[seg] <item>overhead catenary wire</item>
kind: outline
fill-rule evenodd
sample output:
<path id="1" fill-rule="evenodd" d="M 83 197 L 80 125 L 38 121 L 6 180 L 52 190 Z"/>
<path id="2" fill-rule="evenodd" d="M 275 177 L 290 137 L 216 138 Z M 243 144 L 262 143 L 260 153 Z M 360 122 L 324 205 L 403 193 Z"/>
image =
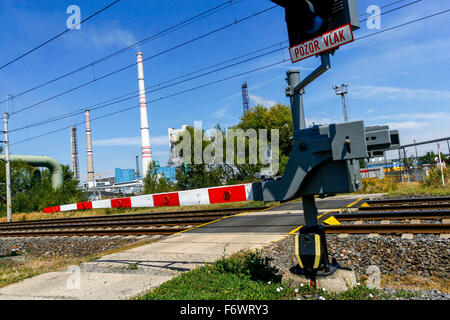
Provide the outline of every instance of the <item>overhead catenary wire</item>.
<path id="1" fill-rule="evenodd" d="M 402 2 L 406 0 L 398 0 L 396 1 L 395 1 L 386 5 L 380 7 L 380 9 L 382 9 L 396 4 Z M 364 12 L 366 13 L 360 13 L 359 15 L 360 17 L 370 14 L 369 12 Z"/>
<path id="2" fill-rule="evenodd" d="M 128 69 L 136 65 L 136 62 L 111 72 L 100 77 L 87 82 L 59 93 L 58 94 L 35 103 L 28 106 L 20 108 L 11 115 L 24 111 L 37 106 L 54 99 L 62 96 L 66 94 L 77 90 L 93 83 L 101 80 Z M 162 51 L 142 60 L 144 61 L 153 59 L 159 56 L 174 50 L 215 33 L 227 28 L 233 25 L 244 21 L 266 12 L 275 8 L 277 5 L 270 7 L 246 17 L 239 20 L 235 20 L 234 22 L 219 28 L 195 38 L 189 40 L 171 48 Z M 422 1 L 418 0 L 416 1 L 380 14 L 381 15 L 395 11 L 403 8 L 410 5 Z"/>
<path id="3" fill-rule="evenodd" d="M 91 62 L 83 66 L 50 80 L 31 88 L 21 92 L 14 95 L 16 98 L 36 90 L 50 84 L 65 78 L 71 75 L 91 67 L 110 58 L 114 57 L 131 49 L 140 45 L 156 39 L 190 24 L 201 18 L 214 14 L 222 10 L 224 6 L 231 2 L 228 0 L 217 6 L 208 10 L 202 12 L 192 17 L 182 21 L 170 27 L 156 33 L 128 46 L 127 46 L 104 57 Z M 0 104 L 4 103 L 8 100 L 4 100 L 0 101 Z M 245 0 L 231 0 L 240 2 Z"/>
<path id="4" fill-rule="evenodd" d="M 261 49 L 259 49 L 235 58 L 230 59 L 220 63 L 207 67 L 201 69 L 175 78 L 146 88 L 147 89 L 153 88 L 157 87 L 158 89 L 153 91 L 157 91 L 165 88 L 169 86 L 161 87 L 162 84 L 168 83 L 188 75 L 194 74 L 221 64 L 235 60 L 239 58 L 247 56 L 253 53 L 256 53 L 269 48 L 279 45 L 281 46 L 283 43 L 287 43 L 287 41 L 284 41 Z M 89 107 L 88 108 L 92 110 L 99 109 L 107 106 L 125 101 L 138 96 L 139 95 L 134 94 L 139 91 L 133 91 L 131 93 L 102 102 L 96 104 Z M 87 108 L 84 108 L 77 111 L 71 112 L 63 115 L 38 122 L 33 124 L 18 128 L 10 130 L 10 132 L 17 131 L 30 128 L 36 126 L 45 124 L 51 122 L 60 120 L 82 113 Z M 393 29 L 409 24 L 447 12 L 447 10 L 429 16 L 414 20 L 404 24 L 390 28 L 389 30 Z M 382 32 L 378 32 L 354 39 L 357 40 L 380 33 Z M 218 69 L 219 70 L 230 67 L 236 65 L 236 64 L 230 66 Z M 284 49 L 288 47 L 281 47 L 279 50 Z M 261 55 L 254 58 L 257 58 L 265 55 Z M 179 83 L 188 82 L 186 81 L 182 81 Z M 123 100 L 113 101 L 118 99 L 122 99 Z M 249 59 L 244 62 L 252 60 L 253 59 Z M 213 73 L 210 72 L 203 75 Z M 127 97 L 132 94 L 134 96 Z M 147 90 L 146 93 L 150 93 Z M 99 105 L 101 107 L 95 107 Z"/>
<path id="5" fill-rule="evenodd" d="M 157 99 L 152 101 L 148 101 L 148 103 L 156 102 L 165 99 L 188 92 L 221 82 L 253 72 L 260 70 L 279 64 L 286 62 L 288 60 L 284 59 L 283 60 L 272 64 L 229 77 L 212 82 L 193 88 L 181 91 L 174 94 Z M 431 18 L 440 15 L 450 12 L 450 8 L 442 11 L 404 23 L 391 27 L 387 29 L 365 35 L 355 39 L 356 41 L 380 34 L 389 31 L 411 24 Z M 28 141 L 34 139 L 47 135 L 61 131 L 70 127 L 70 126 L 62 128 L 56 130 L 22 140 L 9 145 L 14 145 Z M 140 105 L 137 105 L 124 109 L 92 119 L 91 120 L 96 120 L 112 115 L 130 110 Z M 78 123 L 80 124 L 75 124 L 75 126 L 84 123 L 84 122 Z"/>
<path id="6" fill-rule="evenodd" d="M 397 11 L 398 10 L 404 8 L 422 1 L 423 0 L 415 0 L 415 1 L 408 3 L 399 7 L 397 7 L 393 9 L 386 11 L 374 16 L 370 17 L 371 18 L 373 18 L 381 16 L 385 14 L 386 14 Z M 360 20 L 360 23 L 369 20 L 369 18 L 366 18 L 367 19 Z"/>
<path id="7" fill-rule="evenodd" d="M 183 83 L 220 71 L 267 56 L 288 48 L 288 46 L 281 46 L 289 41 L 285 41 L 268 46 L 225 61 L 191 72 L 176 77 L 151 86 L 147 87 L 145 93 L 147 94 L 158 91 Z M 94 110 L 99 109 L 131 99 L 139 97 L 139 90 L 135 90 L 127 94 L 114 98 L 86 107 L 52 118 L 10 130 L 10 132 L 14 132 L 60 120 L 79 114 L 83 113 L 85 109 Z M 244 57 L 275 47 L 278 46 L 279 48 L 238 62 L 206 72 L 196 76 L 192 76 L 193 75 L 198 73 L 226 63 L 235 61 Z M 184 80 L 178 80 L 191 75 L 191 77 Z M 155 91 L 150 89 L 155 88 Z M 180 81 L 173 82 L 177 80 Z"/>
<path id="8" fill-rule="evenodd" d="M 251 73 L 272 67 L 276 65 L 284 63 L 288 61 L 287 59 L 283 59 L 283 60 L 260 67 L 228 77 L 214 81 L 201 85 L 191 88 L 174 93 L 167 96 L 161 97 L 157 99 L 147 101 L 147 103 L 152 103 L 167 99 L 172 97 L 192 91 L 196 90 L 235 78 Z M 73 126 L 77 126 L 86 123 L 83 121 L 78 123 L 74 124 L 35 136 L 9 144 L 14 145 L 21 143 L 54 133 L 64 130 Z M 129 107 L 94 118 L 91 118 L 91 122 L 97 120 L 114 115 L 120 113 L 134 109 L 141 105 L 137 104 Z"/>
<path id="9" fill-rule="evenodd" d="M 121 0 L 115 0 L 115 1 L 91 15 L 84 19 L 79 23 L 75 25 L 71 28 L 69 28 L 62 32 L 54 36 L 48 40 L 31 49 L 3 65 L 0 66 L 0 70 L 8 66 L 21 59 L 35 51 L 49 43 L 75 28 L 85 22 L 91 19 L 114 5 L 120 1 Z"/>

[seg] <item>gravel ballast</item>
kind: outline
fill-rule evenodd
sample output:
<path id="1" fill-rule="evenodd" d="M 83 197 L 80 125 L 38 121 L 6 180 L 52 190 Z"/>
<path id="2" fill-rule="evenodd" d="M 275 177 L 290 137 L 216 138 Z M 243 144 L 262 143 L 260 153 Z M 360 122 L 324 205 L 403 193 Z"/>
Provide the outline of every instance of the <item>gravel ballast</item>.
<path id="1" fill-rule="evenodd" d="M 366 235 L 351 235 L 344 237 L 332 234 L 327 234 L 328 251 L 330 259 L 334 256 L 340 265 L 354 270 L 358 279 L 365 275 L 368 267 L 373 264 L 379 267 L 382 275 L 393 275 L 404 276 L 409 275 L 425 277 L 433 276 L 439 278 L 448 279 L 450 275 L 449 255 L 450 251 L 450 240 L 441 239 L 435 235 L 415 235 L 413 239 L 403 239 L 399 236 L 391 235 L 384 235 L 374 238 L 370 238 Z M 261 254 L 271 259 L 270 264 L 278 268 L 281 273 L 290 273 L 290 269 L 298 264 L 295 255 L 295 242 L 294 235 L 289 236 L 262 249 Z M 450 299 L 450 294 L 437 291 L 427 291 L 421 290 L 420 297 L 426 299 Z"/>
<path id="2" fill-rule="evenodd" d="M 12 238 L 0 238 L 0 257 L 8 256 L 12 254 L 26 254 L 31 256 L 48 257 L 64 256 L 77 257 L 87 256 L 92 254 L 99 253 L 115 249 L 123 246 L 132 244 L 138 241 L 149 240 L 158 238 L 161 236 L 151 236 L 110 237 L 34 237 Z"/>

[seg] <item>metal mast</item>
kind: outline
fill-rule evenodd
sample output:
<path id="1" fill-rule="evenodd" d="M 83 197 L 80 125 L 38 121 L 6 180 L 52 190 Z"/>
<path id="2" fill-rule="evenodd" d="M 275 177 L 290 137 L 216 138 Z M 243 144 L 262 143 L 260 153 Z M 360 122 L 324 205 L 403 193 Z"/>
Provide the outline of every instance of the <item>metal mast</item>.
<path id="1" fill-rule="evenodd" d="M 11 187 L 10 174 L 10 168 L 9 149 L 8 128 L 8 114 L 6 111 L 4 114 L 4 124 L 5 144 L 6 166 L 6 189 L 7 211 L 7 222 L 11 222 L 12 220 L 12 213 L 11 194 L 11 190 L 10 185 Z"/>
<path id="2" fill-rule="evenodd" d="M 336 85 L 336 86 L 333 87 L 334 91 L 335 89 L 336 95 L 340 95 L 342 100 L 342 105 L 344 116 L 344 122 L 348 122 L 347 107 L 346 109 L 345 94 L 349 93 L 348 92 L 347 88 L 348 86 L 348 84 L 341 84 L 341 86 L 340 87 Z"/>
<path id="3" fill-rule="evenodd" d="M 245 82 L 242 86 L 242 94 L 243 106 L 243 110 L 244 114 L 248 112 L 249 110 L 249 104 L 248 87 L 247 82 Z"/>

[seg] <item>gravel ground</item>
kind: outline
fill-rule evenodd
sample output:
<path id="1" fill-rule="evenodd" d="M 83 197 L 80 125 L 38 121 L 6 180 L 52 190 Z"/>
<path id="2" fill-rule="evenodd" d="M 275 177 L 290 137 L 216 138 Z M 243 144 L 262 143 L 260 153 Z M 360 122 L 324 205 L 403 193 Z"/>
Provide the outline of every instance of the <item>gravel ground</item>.
<path id="1" fill-rule="evenodd" d="M 27 254 L 33 256 L 49 257 L 62 256 L 80 257 L 103 252 L 117 248 L 122 246 L 131 244 L 137 241 L 155 239 L 161 236 L 131 236 L 127 237 L 119 236 L 117 237 L 44 237 L 4 238 L 0 238 L 0 257 L 10 256 L 13 251 L 17 254 Z"/>
<path id="2" fill-rule="evenodd" d="M 382 274 L 392 274 L 401 276 L 412 275 L 426 277 L 433 276 L 448 279 L 450 275 L 449 255 L 450 251 L 450 240 L 444 240 L 434 235 L 415 235 L 413 240 L 404 240 L 398 236 L 388 235 L 375 238 L 369 238 L 365 235 L 351 235 L 345 238 L 340 238 L 336 235 L 327 235 L 328 249 L 330 258 L 335 257 L 341 266 L 353 268 L 358 279 L 364 276 L 368 266 L 375 265 L 379 267 Z M 273 259 L 270 264 L 277 267 L 281 273 L 289 272 L 290 268 L 298 264 L 294 251 L 294 234 L 261 250 L 262 255 Z M 418 299 L 450 299 L 450 294 L 443 293 L 438 291 L 420 291 Z"/>

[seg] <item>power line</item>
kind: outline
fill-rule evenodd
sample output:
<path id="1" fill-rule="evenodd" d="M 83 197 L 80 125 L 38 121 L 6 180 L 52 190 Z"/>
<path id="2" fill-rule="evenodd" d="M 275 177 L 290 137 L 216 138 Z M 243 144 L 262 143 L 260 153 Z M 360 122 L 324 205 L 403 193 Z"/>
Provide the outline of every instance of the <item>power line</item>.
<path id="1" fill-rule="evenodd" d="M 274 9 L 277 5 L 273 6 L 257 12 L 239 20 L 235 20 L 235 21 L 229 24 L 204 34 L 195 38 L 189 40 L 170 48 L 153 55 L 142 60 L 145 61 L 152 59 L 191 43 L 223 30 L 237 24 L 255 17 L 259 15 Z M 131 64 L 123 67 L 100 77 L 87 82 L 73 88 L 67 90 L 56 95 L 43 100 L 28 106 L 20 109 L 10 114 L 13 115 L 29 109 L 36 106 L 49 101 L 66 94 L 72 92 L 97 81 L 102 80 L 108 77 L 128 69 L 136 65 L 136 62 Z"/>
<path id="2" fill-rule="evenodd" d="M 121 0 L 116 0 L 105 7 L 86 18 L 79 23 L 74 26 L 73 27 L 62 32 L 53 37 L 28 51 L 16 58 L 1 66 L 0 65 L 0 70 L 6 67 L 19 60 L 40 48 L 61 36 L 70 31 L 81 24 L 89 20 L 119 2 Z"/>
<path id="3" fill-rule="evenodd" d="M 189 81 L 199 77 L 231 67 L 275 52 L 288 48 L 289 47 L 281 47 L 282 43 L 287 43 L 287 40 L 246 54 L 241 56 L 224 61 L 201 69 L 160 83 L 146 88 L 146 93 L 151 93 L 147 89 L 155 88 L 159 88 L 153 91 L 158 91 L 174 85 Z M 265 50 L 275 46 L 280 46 L 280 49 L 272 51 L 232 65 L 217 69 L 213 71 L 188 79 L 163 87 L 161 85 L 172 82 L 176 80 L 211 68 L 222 64 L 237 60 L 243 57 Z M 99 109 L 134 98 L 138 96 L 138 90 L 125 95 L 120 96 L 94 105 L 88 108 L 92 110 Z M 53 118 L 15 129 L 9 131 L 11 132 L 17 131 L 45 124 L 51 122 L 60 120 L 82 113 L 85 108 Z M 420 1 L 416 1 L 386 12 L 381 14 L 383 14 L 391 12 Z M 382 32 L 377 32 L 355 39 L 358 40 Z M 431 16 L 409 22 L 408 24 L 431 17 Z M 394 29 L 404 25 L 403 24 L 390 29 Z M 125 98 L 121 100 L 117 100 L 117 99 Z M 102 105 L 98 107 L 94 106 Z M 118 101 L 112 102 L 114 100 Z M 129 95 L 133 96 L 128 97 Z"/>
<path id="4" fill-rule="evenodd" d="M 288 48 L 288 46 L 281 46 L 289 41 L 285 41 L 283 42 L 277 43 L 245 54 L 237 57 L 226 60 L 192 72 L 187 73 L 151 86 L 147 87 L 145 93 L 147 94 L 165 89 L 169 87 L 193 80 L 200 77 L 204 76 L 233 67 L 237 65 L 257 59 L 280 51 Z M 131 99 L 139 97 L 139 90 L 135 90 L 127 94 L 123 95 L 86 107 L 55 117 L 11 130 L 10 132 L 18 131 L 60 120 L 79 114 L 83 113 L 85 109 L 94 110 L 99 109 Z M 198 73 L 226 63 L 232 62 L 256 53 L 272 48 L 278 46 L 279 48 L 254 57 L 213 70 L 190 78 L 173 83 L 175 81 Z M 152 88 L 157 88 L 151 92 Z M 164 86 L 160 85 L 168 84 Z"/>
<path id="5" fill-rule="evenodd" d="M 288 61 L 287 59 L 282 59 L 284 60 L 280 61 L 244 72 L 218 80 L 201 85 L 174 93 L 167 96 L 161 97 L 157 99 L 148 101 L 147 103 L 152 103 L 167 99 L 175 96 L 190 92 L 196 90 L 222 82 L 245 75 L 271 67 Z M 35 136 L 25 139 L 19 141 L 9 145 L 15 145 L 44 136 L 58 132 L 69 128 L 73 126 L 77 126 L 82 124 L 86 122 L 84 121 L 74 124 Z M 120 113 L 134 109 L 141 105 L 138 104 L 110 113 L 91 119 L 91 121 L 94 121 Z"/>
<path id="6" fill-rule="evenodd" d="M 417 0 L 412 2 L 390 10 L 385 12 L 383 12 L 375 16 L 370 17 L 372 18 L 377 17 L 385 14 L 393 12 L 398 10 L 409 6 L 417 3 L 423 1 L 421 0 Z M 368 20 L 369 18 L 365 19 L 359 21 L 361 22 L 364 22 Z"/>
<path id="7" fill-rule="evenodd" d="M 187 19 L 175 25 L 165 29 L 152 35 L 147 37 L 140 41 L 128 46 L 121 49 L 115 52 L 97 60 L 55 78 L 39 85 L 14 95 L 16 97 L 18 97 L 31 92 L 38 89 L 55 82 L 81 71 L 93 66 L 108 59 L 123 53 L 132 48 L 156 39 L 161 37 L 169 33 L 179 29 L 188 25 L 204 17 L 209 16 L 218 12 L 223 9 L 225 9 L 221 7 L 230 3 L 230 1 L 227 1 L 215 7 L 208 10 L 204 11 L 197 15 Z M 0 104 L 5 103 L 7 99 L 0 101 Z M 243 0 L 238 0 L 238 2 L 245 1 Z"/>
<path id="8" fill-rule="evenodd" d="M 442 14 L 450 12 L 450 9 L 447 9 L 427 16 L 410 21 L 405 23 L 388 28 L 377 32 L 371 33 L 367 35 L 358 38 L 355 40 L 358 40 L 372 36 L 389 31 L 414 23 L 431 18 Z"/>
<path id="9" fill-rule="evenodd" d="M 148 101 L 148 103 L 151 103 L 159 101 L 175 96 L 195 90 L 208 86 L 244 75 L 277 65 L 283 63 L 287 61 L 287 59 L 282 59 L 284 60 L 278 62 L 235 75 L 225 78 L 211 82 L 192 88 L 188 89 L 154 100 Z M 420 21 L 434 17 L 445 13 L 450 12 L 450 8 L 430 15 L 407 22 L 393 27 L 363 36 L 355 39 L 356 41 L 385 32 Z M 34 139 L 57 132 L 61 131 L 65 129 L 70 128 L 73 124 L 70 126 L 62 128 L 49 132 L 36 136 L 19 141 L 9 145 L 13 145 L 25 142 Z M 130 110 L 139 106 L 140 105 L 136 105 L 111 113 L 109 113 L 93 119 L 91 120 L 96 120 L 100 119 L 123 112 Z M 76 126 L 85 123 L 83 122 L 75 124 Z"/>
<path id="10" fill-rule="evenodd" d="M 396 4 L 402 2 L 406 0 L 397 0 L 399 1 L 395 1 L 386 5 L 380 7 L 380 9 L 382 9 Z M 366 15 L 370 14 L 366 12 L 364 13 L 360 13 L 359 16 L 361 17 L 365 15 Z"/>

